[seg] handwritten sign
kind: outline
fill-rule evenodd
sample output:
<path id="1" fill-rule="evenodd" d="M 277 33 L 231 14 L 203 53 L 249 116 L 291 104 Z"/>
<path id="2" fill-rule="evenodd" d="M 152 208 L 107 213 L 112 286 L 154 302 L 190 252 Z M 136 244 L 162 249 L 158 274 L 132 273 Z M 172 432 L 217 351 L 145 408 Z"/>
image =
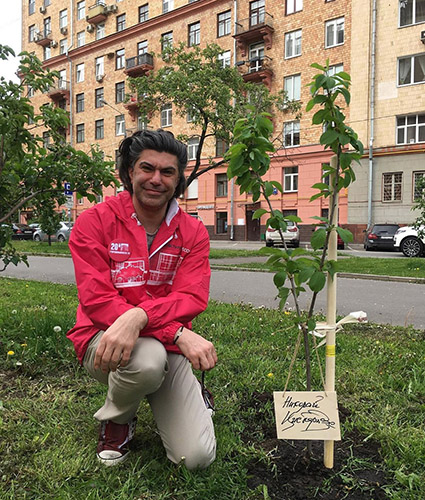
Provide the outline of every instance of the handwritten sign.
<path id="1" fill-rule="evenodd" d="M 324 440 L 337 441 L 341 439 L 336 392 L 316 392 L 306 391 L 304 392 L 274 392 L 274 399 L 277 433 L 278 439 L 313 440 Z"/>

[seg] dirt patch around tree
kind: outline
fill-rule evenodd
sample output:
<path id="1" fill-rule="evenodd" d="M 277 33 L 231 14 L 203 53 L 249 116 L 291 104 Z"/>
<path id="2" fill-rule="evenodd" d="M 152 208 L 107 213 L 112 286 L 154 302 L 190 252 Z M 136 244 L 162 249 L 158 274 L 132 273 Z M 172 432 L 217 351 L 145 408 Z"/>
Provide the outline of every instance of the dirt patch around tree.
<path id="1" fill-rule="evenodd" d="M 253 393 L 241 409 L 246 416 L 245 441 L 265 451 L 268 460 L 252 461 L 248 469 L 249 476 L 248 487 L 253 490 L 259 488 L 266 492 L 271 500 L 308 500 L 312 499 L 329 500 L 349 499 L 354 500 L 382 500 L 388 498 L 383 487 L 389 482 L 384 471 L 379 444 L 371 439 L 366 439 L 355 430 L 345 433 L 341 441 L 335 442 L 334 453 L 334 469 L 327 469 L 323 464 L 323 441 L 312 441 L 312 455 L 308 460 L 306 452 L 307 441 L 289 441 L 277 439 L 273 413 L 269 410 L 274 397 L 269 393 Z M 346 409 L 339 407 L 341 424 L 350 416 Z M 263 437 L 261 441 L 252 438 L 259 435 Z M 252 415 L 252 409 L 256 410 L 254 418 Z M 264 498 L 268 497 L 263 493 Z"/>

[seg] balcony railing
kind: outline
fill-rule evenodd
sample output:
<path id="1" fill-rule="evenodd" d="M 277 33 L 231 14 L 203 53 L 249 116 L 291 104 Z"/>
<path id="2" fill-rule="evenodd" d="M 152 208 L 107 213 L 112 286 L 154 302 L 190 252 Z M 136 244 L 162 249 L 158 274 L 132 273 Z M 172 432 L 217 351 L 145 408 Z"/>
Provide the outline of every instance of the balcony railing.
<path id="1" fill-rule="evenodd" d="M 251 82 L 262 83 L 270 89 L 273 72 L 271 66 L 272 59 L 268 56 L 264 56 L 263 58 L 258 57 L 250 59 L 247 63 L 248 64 L 248 68 L 247 72 L 242 75 L 244 80 L 247 82 Z"/>
<path id="2" fill-rule="evenodd" d="M 51 43 L 52 39 L 52 33 L 50 29 L 43 29 L 43 30 L 39 32 L 34 35 L 34 41 L 39 45 L 43 46 L 43 47 L 47 46 Z"/>
<path id="3" fill-rule="evenodd" d="M 105 3 L 100 1 L 95 2 L 97 3 L 88 8 L 88 14 L 86 17 L 86 19 L 89 23 L 96 24 L 103 22 L 107 17 L 108 11 L 107 7 Z"/>
<path id="4" fill-rule="evenodd" d="M 50 86 L 47 92 L 48 96 L 53 100 L 59 100 L 64 98 L 69 99 L 70 89 L 70 82 L 66 80 L 62 79 L 59 79 L 56 85 L 54 85 Z"/>
<path id="5" fill-rule="evenodd" d="M 273 24 L 273 16 L 266 12 L 256 11 L 249 18 L 241 20 L 236 23 L 236 33 L 234 37 L 236 40 L 238 48 L 241 52 L 242 57 L 245 57 L 248 51 L 249 45 L 256 42 L 263 41 L 266 49 L 272 48 L 272 35 L 274 31 Z"/>
<path id="6" fill-rule="evenodd" d="M 256 12 L 255 15 L 251 15 L 249 18 L 241 20 L 236 23 L 236 36 L 246 32 L 267 26 L 273 29 L 273 16 L 266 12 Z"/>
<path id="7" fill-rule="evenodd" d="M 145 74 L 150 70 L 152 70 L 154 66 L 153 59 L 153 55 L 149 53 L 144 53 L 130 58 L 126 59 L 125 72 L 128 76 L 134 77 L 139 76 Z"/>

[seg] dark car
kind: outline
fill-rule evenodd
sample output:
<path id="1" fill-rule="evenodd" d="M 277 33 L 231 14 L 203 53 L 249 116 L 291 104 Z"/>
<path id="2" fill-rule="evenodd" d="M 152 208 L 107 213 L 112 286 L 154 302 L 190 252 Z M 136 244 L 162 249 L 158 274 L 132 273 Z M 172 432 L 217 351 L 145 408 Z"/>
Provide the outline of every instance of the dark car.
<path id="1" fill-rule="evenodd" d="M 12 230 L 12 239 L 17 240 L 32 240 L 34 231 L 29 225 L 22 223 L 13 223 L 11 224 L 5 224 L 1 225 L 4 227 L 7 226 L 11 228 Z"/>
<path id="2" fill-rule="evenodd" d="M 374 224 L 370 230 L 366 231 L 364 245 L 364 249 L 368 251 L 377 249 L 388 250 L 394 250 L 394 236 L 396 232 L 399 228 L 399 224 Z"/>

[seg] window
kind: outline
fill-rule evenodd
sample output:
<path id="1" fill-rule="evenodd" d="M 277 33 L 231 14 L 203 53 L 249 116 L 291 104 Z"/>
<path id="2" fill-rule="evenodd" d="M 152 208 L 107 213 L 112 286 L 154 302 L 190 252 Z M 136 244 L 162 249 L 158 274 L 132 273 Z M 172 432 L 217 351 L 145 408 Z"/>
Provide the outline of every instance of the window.
<path id="1" fill-rule="evenodd" d="M 332 20 L 325 23 L 325 48 L 328 48 L 343 44 L 344 42 L 344 37 L 345 21 L 343 17 L 336 19 Z"/>
<path id="2" fill-rule="evenodd" d="M 302 11 L 303 7 L 303 0 L 286 0 L 286 15 L 291 14 L 300 11 Z"/>
<path id="3" fill-rule="evenodd" d="M 223 68 L 230 67 L 231 65 L 231 51 L 229 50 L 230 51 L 226 51 L 218 55 L 218 62 L 219 60 Z"/>
<path id="4" fill-rule="evenodd" d="M 425 21 L 425 0 L 399 0 L 399 26 L 405 26 L 420 23 Z"/>
<path id="5" fill-rule="evenodd" d="M 76 81 L 77 83 L 85 81 L 84 80 L 84 63 L 82 63 L 76 65 Z"/>
<path id="6" fill-rule="evenodd" d="M 263 0 L 255 0 L 257 1 L 252 1 L 250 4 L 250 27 L 252 27 L 264 23 L 265 13 L 265 1 Z"/>
<path id="7" fill-rule="evenodd" d="M 249 47 L 249 61 L 250 65 L 249 70 L 250 73 L 260 71 L 262 68 L 264 57 L 264 43 L 262 42 L 260 43 L 254 44 Z"/>
<path id="8" fill-rule="evenodd" d="M 104 56 L 102 56 L 95 59 L 95 73 L 96 79 L 100 79 L 103 78 L 104 74 Z"/>
<path id="9" fill-rule="evenodd" d="M 35 10 L 35 0 L 29 0 L 28 7 L 28 11 L 29 15 L 30 15 L 34 14 Z"/>
<path id="10" fill-rule="evenodd" d="M 116 17 L 116 31 L 118 32 L 124 30 L 126 27 L 126 14 L 122 14 Z"/>
<path id="11" fill-rule="evenodd" d="M 44 148 L 47 148 L 49 146 L 50 142 L 50 136 L 49 132 L 43 132 L 42 137 L 43 135 L 43 144 Z"/>
<path id="12" fill-rule="evenodd" d="M 161 35 L 161 50 L 163 51 L 168 47 L 170 47 L 170 49 L 173 45 L 173 32 L 171 31 Z"/>
<path id="13" fill-rule="evenodd" d="M 411 115 L 401 116 L 397 117 L 397 134 L 396 143 L 399 144 L 420 143 L 425 142 L 425 114 L 419 114 L 415 115 Z"/>
<path id="14" fill-rule="evenodd" d="M 85 43 L 85 31 L 82 31 L 77 33 L 77 47 L 83 46 Z"/>
<path id="15" fill-rule="evenodd" d="M 95 36 L 96 40 L 97 40 L 101 39 L 105 37 L 105 23 L 98 23 L 96 27 L 96 32 Z"/>
<path id="16" fill-rule="evenodd" d="M 227 197 L 228 193 L 228 181 L 227 174 L 216 174 L 216 197 Z"/>
<path id="17" fill-rule="evenodd" d="M 161 111 L 161 127 L 165 127 L 173 125 L 172 124 L 172 107 L 171 103 L 169 103 L 162 106 Z"/>
<path id="18" fill-rule="evenodd" d="M 99 108 L 104 106 L 104 88 L 103 87 L 95 89 L 95 108 Z"/>
<path id="19" fill-rule="evenodd" d="M 297 75 L 292 75 L 284 78 L 284 91 L 285 89 L 287 99 L 292 101 L 296 101 L 300 100 L 301 82 L 301 75 L 299 74 Z"/>
<path id="20" fill-rule="evenodd" d="M 125 97 L 125 83 L 124 81 L 122 82 L 117 82 L 115 85 L 115 103 L 120 103 L 124 101 Z"/>
<path id="21" fill-rule="evenodd" d="M 66 28 L 68 23 L 67 16 L 67 9 L 66 9 L 59 11 L 59 29 Z"/>
<path id="22" fill-rule="evenodd" d="M 342 63 L 340 64 L 329 66 L 328 73 L 327 71 L 327 76 L 333 77 L 335 74 L 343 71 L 343 65 Z"/>
<path id="23" fill-rule="evenodd" d="M 61 39 L 59 43 L 59 50 L 60 54 L 65 54 L 67 50 L 68 46 L 66 37 L 65 39 Z"/>
<path id="24" fill-rule="evenodd" d="M 77 20 L 81 20 L 85 19 L 85 0 L 84 0 L 77 3 Z"/>
<path id="25" fill-rule="evenodd" d="M 198 197 L 198 178 L 195 178 L 187 188 L 186 194 L 186 198 L 189 199 L 197 199 Z"/>
<path id="26" fill-rule="evenodd" d="M 284 147 L 298 146 L 300 143 L 300 125 L 299 121 L 291 121 L 293 122 L 288 122 L 284 124 Z"/>
<path id="27" fill-rule="evenodd" d="M 116 51 L 115 60 L 115 70 L 122 69 L 125 67 L 125 49 L 123 48 Z"/>
<path id="28" fill-rule="evenodd" d="M 149 5 L 147 4 L 145 4 L 139 7 L 139 23 L 141 23 L 147 21 L 149 18 Z"/>
<path id="29" fill-rule="evenodd" d="M 425 82 L 425 54 L 420 54 L 422 55 L 418 55 L 401 58 L 398 61 L 398 85 L 408 85 L 416 83 L 421 83 Z"/>
<path id="30" fill-rule="evenodd" d="M 29 42 L 33 42 L 34 41 L 35 31 L 35 25 L 30 25 L 28 29 L 28 40 Z"/>
<path id="31" fill-rule="evenodd" d="M 216 138 L 216 149 L 215 154 L 216 152 L 216 157 L 223 157 L 229 148 L 229 146 L 227 142 L 223 139 L 219 138 Z"/>
<path id="32" fill-rule="evenodd" d="M 83 124 L 77 124 L 76 127 L 76 141 L 77 143 L 81 143 L 85 141 L 85 125 Z"/>
<path id="33" fill-rule="evenodd" d="M 44 46 L 44 60 L 46 60 L 50 58 L 51 56 L 51 50 L 50 46 L 46 46 L 45 48 Z"/>
<path id="34" fill-rule="evenodd" d="M 298 191 L 298 166 L 294 166 L 296 167 L 285 167 L 284 170 L 284 192 L 294 192 Z"/>
<path id="35" fill-rule="evenodd" d="M 146 130 L 147 128 L 147 118 L 139 113 L 138 112 L 137 121 L 137 130 Z"/>
<path id="36" fill-rule="evenodd" d="M 43 0 L 43 6 L 46 7 L 50 5 L 51 5 L 51 0 Z"/>
<path id="37" fill-rule="evenodd" d="M 396 173 L 383 173 L 383 202 L 401 201 L 402 197 L 402 175 L 401 171 Z"/>
<path id="38" fill-rule="evenodd" d="M 104 137 L 104 120 L 102 119 L 95 121 L 95 139 L 103 139 Z"/>
<path id="39" fill-rule="evenodd" d="M 148 42 L 149 41 L 145 40 L 137 43 L 137 51 L 138 55 L 141 55 L 147 53 L 148 49 Z"/>
<path id="40" fill-rule="evenodd" d="M 51 34 L 51 19 L 50 17 L 43 19 L 43 27 L 44 33 L 43 33 L 45 37 Z"/>
<path id="41" fill-rule="evenodd" d="M 200 43 L 200 22 L 195 22 L 197 23 L 193 23 L 188 26 L 188 46 L 191 47 L 189 46 L 199 45 Z"/>
<path id="42" fill-rule="evenodd" d="M 222 234 L 227 233 L 227 212 L 216 212 L 216 234 Z"/>
<path id="43" fill-rule="evenodd" d="M 418 201 L 424 198 L 425 196 L 424 184 L 425 180 L 425 172 L 423 171 L 421 172 L 414 172 L 413 175 L 413 202 Z"/>
<path id="44" fill-rule="evenodd" d="M 35 92 L 34 93 L 34 88 L 29 85 L 27 87 L 27 97 L 30 98 L 34 96 Z"/>
<path id="45" fill-rule="evenodd" d="M 165 13 L 169 12 L 169 11 L 173 10 L 174 6 L 174 0 L 163 0 L 162 5 L 163 3 L 163 7 L 162 12 Z"/>
<path id="46" fill-rule="evenodd" d="M 188 144 L 188 160 L 195 160 L 199 145 L 199 137 L 194 137 L 189 139 Z"/>
<path id="47" fill-rule="evenodd" d="M 84 110 L 84 93 L 81 93 L 76 95 L 76 111 L 77 113 L 85 111 Z"/>
<path id="48" fill-rule="evenodd" d="M 285 59 L 295 57 L 301 55 L 302 41 L 302 30 L 295 30 L 297 31 L 290 32 L 285 34 Z"/>
<path id="49" fill-rule="evenodd" d="M 230 34 L 231 32 L 231 10 L 218 14 L 217 19 L 217 37 L 222 37 Z"/>
<path id="50" fill-rule="evenodd" d="M 115 117 L 115 134 L 116 136 L 125 135 L 125 118 L 123 114 L 120 115 L 116 116 Z"/>
<path id="51" fill-rule="evenodd" d="M 195 113 L 195 109 L 192 109 L 187 112 L 186 119 L 187 122 L 190 123 L 194 121 Z"/>

